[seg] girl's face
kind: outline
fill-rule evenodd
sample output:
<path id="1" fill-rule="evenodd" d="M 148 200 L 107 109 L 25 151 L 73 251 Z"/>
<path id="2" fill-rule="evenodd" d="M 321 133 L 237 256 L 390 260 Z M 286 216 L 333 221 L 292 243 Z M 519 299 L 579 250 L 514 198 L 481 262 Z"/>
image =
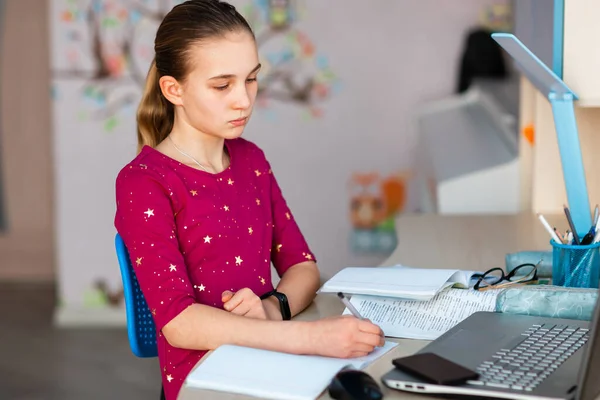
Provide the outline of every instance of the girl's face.
<path id="1" fill-rule="evenodd" d="M 205 134 L 216 137 L 229 139 L 240 137 L 251 115 L 258 88 L 257 77 L 260 67 L 257 49 L 254 39 L 248 32 L 230 32 L 222 38 L 212 39 L 193 46 L 190 55 L 190 72 L 180 87 L 180 95 L 181 107 L 178 107 L 178 117 L 182 118 L 184 123 Z"/>

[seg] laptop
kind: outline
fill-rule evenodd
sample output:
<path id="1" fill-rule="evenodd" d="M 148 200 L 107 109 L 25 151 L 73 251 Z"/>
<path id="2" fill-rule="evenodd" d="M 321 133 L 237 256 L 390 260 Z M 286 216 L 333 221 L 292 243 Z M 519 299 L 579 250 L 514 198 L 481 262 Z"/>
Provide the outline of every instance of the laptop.
<path id="1" fill-rule="evenodd" d="M 418 352 L 431 352 L 478 372 L 479 378 L 460 385 L 450 386 L 428 383 L 395 368 L 382 376 L 382 382 L 390 388 L 410 392 L 451 397 L 469 396 L 490 398 L 526 400 L 559 399 L 594 400 L 600 393 L 600 308 L 597 303 L 592 322 L 489 312 L 476 312 Z"/>

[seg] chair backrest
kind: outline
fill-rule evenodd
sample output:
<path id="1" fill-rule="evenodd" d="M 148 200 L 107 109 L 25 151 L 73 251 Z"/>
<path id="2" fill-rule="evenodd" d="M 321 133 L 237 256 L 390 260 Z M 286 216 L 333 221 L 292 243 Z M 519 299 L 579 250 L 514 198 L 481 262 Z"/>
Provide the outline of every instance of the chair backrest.
<path id="1" fill-rule="evenodd" d="M 133 353 L 139 357 L 157 357 L 156 331 L 153 317 L 149 309 L 139 285 L 126 247 L 121 237 L 118 233 L 115 238 L 115 246 L 123 283 L 124 297 L 125 301 L 127 326 L 129 343 Z"/>

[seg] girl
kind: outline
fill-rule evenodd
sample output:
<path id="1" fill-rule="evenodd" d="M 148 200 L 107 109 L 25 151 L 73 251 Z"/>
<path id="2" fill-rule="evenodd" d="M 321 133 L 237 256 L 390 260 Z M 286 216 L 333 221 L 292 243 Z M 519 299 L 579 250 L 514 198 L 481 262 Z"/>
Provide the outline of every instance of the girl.
<path id="1" fill-rule="evenodd" d="M 286 321 L 307 307 L 312 301 L 319 286 L 319 274 L 315 259 L 293 218 L 264 154 L 256 145 L 239 137 L 250 118 L 257 92 L 257 76 L 261 67 L 252 29 L 232 5 L 216 0 L 192 0 L 174 7 L 161 23 L 155 38 L 155 59 L 151 66 L 137 116 L 139 155 L 119 173 L 116 183 L 117 210 L 115 224 L 129 251 L 136 275 L 156 324 L 159 360 L 166 399 L 175 399 L 187 375 L 206 352 L 226 343 L 292 353 L 344 357 L 364 356 L 383 343 L 382 330 L 369 321 L 343 316 L 308 322 Z M 274 291 L 270 277 L 271 261 L 282 279 Z"/>

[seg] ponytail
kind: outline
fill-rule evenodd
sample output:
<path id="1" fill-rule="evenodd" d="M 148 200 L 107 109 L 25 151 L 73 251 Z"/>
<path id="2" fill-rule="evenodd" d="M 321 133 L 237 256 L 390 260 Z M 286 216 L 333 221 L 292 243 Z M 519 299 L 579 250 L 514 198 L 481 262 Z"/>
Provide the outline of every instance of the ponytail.
<path id="1" fill-rule="evenodd" d="M 148 73 L 144 90 L 137 112 L 137 120 L 138 152 L 146 145 L 154 147 L 164 140 L 173 128 L 174 116 L 174 112 L 173 105 L 163 96 L 159 82 L 160 77 L 156 65 L 156 61 L 153 60 Z"/>

